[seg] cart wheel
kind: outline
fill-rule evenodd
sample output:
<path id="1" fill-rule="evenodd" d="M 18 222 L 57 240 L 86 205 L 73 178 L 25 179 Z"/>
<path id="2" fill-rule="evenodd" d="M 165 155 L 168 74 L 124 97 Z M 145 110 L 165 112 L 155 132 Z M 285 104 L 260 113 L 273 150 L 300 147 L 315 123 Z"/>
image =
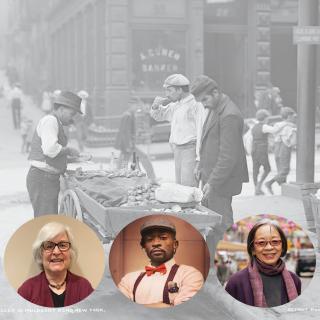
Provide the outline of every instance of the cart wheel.
<path id="1" fill-rule="evenodd" d="M 63 195 L 60 206 L 59 213 L 60 214 L 72 217 L 81 221 L 83 221 L 83 217 L 82 210 L 80 204 L 79 199 L 75 191 L 71 190 L 66 190 L 64 194 Z"/>

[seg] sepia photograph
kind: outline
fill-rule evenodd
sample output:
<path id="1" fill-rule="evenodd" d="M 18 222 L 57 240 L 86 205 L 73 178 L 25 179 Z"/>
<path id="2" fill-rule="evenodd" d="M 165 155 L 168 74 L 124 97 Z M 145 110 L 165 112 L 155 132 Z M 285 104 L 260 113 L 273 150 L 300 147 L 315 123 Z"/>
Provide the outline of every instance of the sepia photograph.
<path id="1" fill-rule="evenodd" d="M 0 319 L 104 319 L 108 318 L 140 320 L 153 318 L 178 320 L 241 319 L 315 319 L 319 317 L 320 251 L 320 0 L 0 0 L 0 220 L 0 283 L 2 287 Z M 122 279 L 148 265 L 153 268 L 158 263 L 151 260 L 137 265 L 136 258 L 152 256 L 146 244 L 140 245 L 138 239 L 146 235 L 138 228 L 126 233 L 124 228 L 137 220 L 156 215 L 173 218 L 168 237 L 179 264 L 194 267 L 203 279 L 195 294 L 187 297 L 187 302 L 174 298 L 179 292 L 170 293 L 172 297 L 160 299 L 164 283 L 149 295 L 135 287 L 137 296 L 132 295 L 133 287 L 126 295 Z M 6 249 L 24 225 L 51 216 L 81 223 L 93 232 L 102 248 L 105 262 L 101 281 L 82 269 L 71 269 L 74 259 L 72 237 L 85 242 L 85 234 L 78 228 L 58 226 L 35 241 L 40 228 L 34 230 L 11 251 L 15 259 L 9 263 Z M 247 246 L 245 238 L 235 245 L 238 253 L 220 244 L 237 236 L 238 226 L 247 228 L 244 236 L 253 238 Z M 187 236 L 180 227 L 187 222 L 205 243 L 194 247 L 192 237 L 188 253 Z M 79 250 L 79 261 L 86 264 L 96 261 L 98 252 L 88 244 L 90 261 L 86 261 L 86 251 Z M 248 218 L 261 216 L 273 221 L 255 227 L 256 219 L 240 224 Z M 297 240 L 300 231 L 308 241 L 308 247 L 299 247 Z M 82 283 L 81 287 L 67 286 L 70 274 Z M 293 221 L 300 229 L 288 231 L 285 221 Z M 179 277 L 173 290 L 183 288 L 183 281 Z M 142 278 L 141 283 L 164 274 L 156 272 L 152 277 Z M 255 280 L 250 283 L 244 280 L 250 271 Z M 38 245 L 38 256 L 32 256 L 32 247 Z M 62 269 L 52 273 L 50 263 Z M 137 247 L 128 246 L 133 237 L 137 242 Z M 122 258 L 126 255 L 131 257 L 132 266 Z M 45 288 L 34 286 L 41 278 Z M 186 253 L 191 254 L 187 260 L 178 260 Z M 116 268 L 109 263 L 116 257 Z M 312 272 L 312 280 L 303 275 Z M 149 304 L 163 307 L 144 308 Z M 173 219 L 182 219 L 177 225 Z M 173 257 L 160 263 L 169 263 Z"/>

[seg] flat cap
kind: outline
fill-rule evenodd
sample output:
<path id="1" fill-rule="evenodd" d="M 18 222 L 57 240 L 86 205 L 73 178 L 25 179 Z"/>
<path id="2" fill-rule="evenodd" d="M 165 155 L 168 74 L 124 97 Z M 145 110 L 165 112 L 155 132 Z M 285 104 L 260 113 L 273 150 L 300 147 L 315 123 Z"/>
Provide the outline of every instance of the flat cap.
<path id="1" fill-rule="evenodd" d="M 190 92 L 196 97 L 201 94 L 210 92 L 214 89 L 219 88 L 219 86 L 217 82 L 209 77 L 205 75 L 200 75 L 198 76 L 197 76 L 191 86 Z"/>
<path id="2" fill-rule="evenodd" d="M 270 116 L 270 112 L 268 110 L 264 109 L 259 109 L 256 113 L 256 119 L 259 121 L 263 121 L 265 119 Z"/>
<path id="3" fill-rule="evenodd" d="M 285 119 L 290 115 L 292 115 L 296 113 L 295 110 L 290 107 L 282 107 L 280 111 L 281 116 Z"/>
<path id="4" fill-rule="evenodd" d="M 60 94 L 55 95 L 53 100 L 54 104 L 59 104 L 69 108 L 73 109 L 81 114 L 82 114 L 81 109 L 80 111 L 81 101 L 82 99 L 77 95 L 72 92 L 68 91 L 61 91 Z"/>
<path id="5" fill-rule="evenodd" d="M 190 82 L 184 75 L 180 74 L 172 74 L 165 79 L 163 87 L 166 88 L 172 86 L 186 86 L 190 84 Z"/>
<path id="6" fill-rule="evenodd" d="M 176 233 L 176 229 L 174 224 L 164 217 L 154 216 L 156 217 L 151 217 L 149 218 L 141 225 L 140 230 L 141 235 L 142 235 L 146 232 L 153 229 L 166 229 L 172 232 Z"/>

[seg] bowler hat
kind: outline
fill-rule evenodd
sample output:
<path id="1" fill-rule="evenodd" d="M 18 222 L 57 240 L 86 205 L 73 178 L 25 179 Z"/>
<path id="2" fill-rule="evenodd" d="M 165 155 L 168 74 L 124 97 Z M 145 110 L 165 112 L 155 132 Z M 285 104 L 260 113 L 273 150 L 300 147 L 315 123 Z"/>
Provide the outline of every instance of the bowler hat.
<path id="1" fill-rule="evenodd" d="M 184 75 L 180 74 L 173 74 L 169 76 L 165 79 L 163 86 L 165 88 L 172 86 L 187 86 L 191 83 L 190 82 Z"/>
<path id="2" fill-rule="evenodd" d="M 220 88 L 217 82 L 209 77 L 205 75 L 200 75 L 198 76 L 197 76 L 191 86 L 190 92 L 195 96 L 197 96 L 203 93 L 209 93 L 214 89 Z"/>
<path id="3" fill-rule="evenodd" d="M 155 216 L 157 217 L 151 217 L 147 220 L 141 225 L 140 230 L 141 235 L 145 234 L 148 231 L 155 229 L 165 229 L 170 231 L 174 233 L 175 234 L 176 233 L 176 229 L 174 224 L 167 219 L 164 219 L 166 218 Z"/>
<path id="4" fill-rule="evenodd" d="M 81 101 L 82 99 L 77 95 L 69 91 L 61 91 L 60 94 L 56 95 L 53 100 L 54 104 L 58 104 L 72 109 L 76 111 L 81 114 L 82 114 L 81 109 L 80 111 Z"/>

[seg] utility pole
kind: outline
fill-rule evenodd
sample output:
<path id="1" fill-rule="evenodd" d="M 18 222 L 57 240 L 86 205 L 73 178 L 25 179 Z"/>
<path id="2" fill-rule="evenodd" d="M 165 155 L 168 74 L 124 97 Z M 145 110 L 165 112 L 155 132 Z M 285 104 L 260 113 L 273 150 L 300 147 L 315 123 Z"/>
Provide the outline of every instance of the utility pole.
<path id="1" fill-rule="evenodd" d="M 314 169 L 315 147 L 315 114 L 316 104 L 315 100 L 316 90 L 316 44 L 298 43 L 298 54 L 297 58 L 298 62 L 297 73 L 297 105 L 298 117 L 297 156 L 296 180 L 298 184 L 303 183 L 314 182 Z M 318 0 L 299 0 L 299 15 L 298 28 L 302 28 L 306 26 L 318 26 Z"/>

